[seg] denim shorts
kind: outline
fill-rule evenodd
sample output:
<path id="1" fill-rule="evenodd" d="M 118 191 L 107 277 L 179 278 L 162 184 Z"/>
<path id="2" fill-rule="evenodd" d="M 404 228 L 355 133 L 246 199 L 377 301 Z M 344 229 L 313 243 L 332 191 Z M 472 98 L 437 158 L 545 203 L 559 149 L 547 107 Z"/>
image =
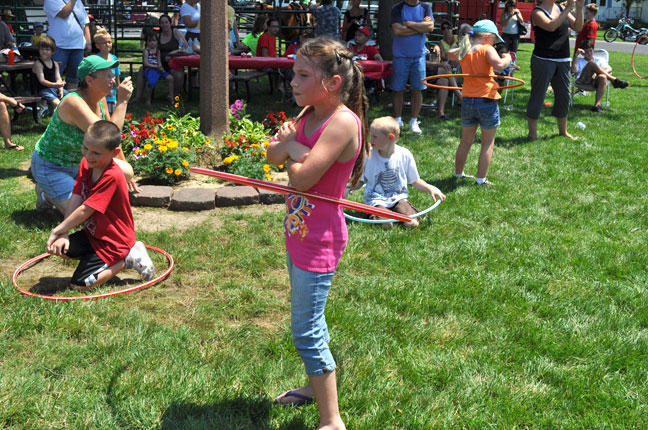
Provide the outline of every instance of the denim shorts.
<path id="1" fill-rule="evenodd" d="M 461 114 L 462 120 L 462 126 L 467 127 L 473 126 L 479 124 L 482 129 L 490 129 L 497 128 L 500 124 L 500 117 L 498 101 L 497 100 L 474 97 L 464 97 L 462 100 Z"/>
<path id="2" fill-rule="evenodd" d="M 48 102 L 50 103 L 57 99 L 60 99 L 59 95 L 58 88 L 45 88 L 40 91 L 40 96 Z M 64 90 L 64 95 L 68 93 Z"/>
<path id="3" fill-rule="evenodd" d="M 31 161 L 31 167 L 33 178 L 42 188 L 45 193 L 55 202 L 59 202 L 64 201 L 70 198 L 74 187 L 76 177 L 78 174 L 79 166 L 62 166 L 47 161 L 40 157 L 37 151 L 34 150 Z"/>
<path id="4" fill-rule="evenodd" d="M 425 56 L 420 57 L 395 57 L 392 61 L 392 69 L 391 88 L 395 91 L 403 91 L 409 81 L 410 85 L 413 90 L 423 90 L 427 87 L 420 81 L 426 77 L 426 65 Z"/>
<path id="5" fill-rule="evenodd" d="M 305 271 L 295 266 L 287 254 L 287 265 L 291 287 L 291 328 L 294 344 L 304 363 L 307 376 L 314 376 L 332 372 L 337 367 L 328 345 L 330 340 L 324 312 L 328 295 L 335 272 L 322 273 Z"/>

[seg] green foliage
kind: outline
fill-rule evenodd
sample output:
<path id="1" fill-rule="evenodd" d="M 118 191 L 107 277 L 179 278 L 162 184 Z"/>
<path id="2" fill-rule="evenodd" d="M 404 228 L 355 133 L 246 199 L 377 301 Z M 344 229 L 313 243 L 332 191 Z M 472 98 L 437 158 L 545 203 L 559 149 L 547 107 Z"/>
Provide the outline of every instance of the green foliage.
<path id="1" fill-rule="evenodd" d="M 123 131 L 124 139 L 122 143 L 123 150 L 136 173 L 142 176 L 144 181 L 159 184 L 174 184 L 189 177 L 189 167 L 195 163 L 197 156 L 211 148 L 211 141 L 200 132 L 200 119 L 189 114 L 180 116 L 173 112 L 169 112 L 165 119 L 161 117 L 154 117 L 147 111 L 145 116 L 139 121 L 133 120 L 132 115 L 127 115 Z"/>

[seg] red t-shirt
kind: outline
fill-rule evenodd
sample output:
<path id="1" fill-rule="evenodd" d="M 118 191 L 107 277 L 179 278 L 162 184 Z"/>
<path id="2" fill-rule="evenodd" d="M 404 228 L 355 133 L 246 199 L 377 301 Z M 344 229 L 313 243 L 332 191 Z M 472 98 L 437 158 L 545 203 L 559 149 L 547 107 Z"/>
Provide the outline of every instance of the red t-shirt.
<path id="1" fill-rule="evenodd" d="M 284 51 L 283 57 L 287 57 L 289 55 L 296 55 L 297 52 L 301 45 L 297 43 L 293 43 L 287 47 L 285 53 Z"/>
<path id="2" fill-rule="evenodd" d="M 593 44 L 595 45 L 597 36 L 598 24 L 593 18 L 591 21 L 584 23 L 582 29 L 577 35 L 575 45 L 575 49 L 579 49 L 582 42 L 588 39 L 592 39 Z"/>
<path id="3" fill-rule="evenodd" d="M 80 164 L 79 173 L 72 193 L 78 195 L 83 199 L 83 204 L 96 210 L 85 223 L 84 229 L 88 235 L 89 241 L 97 254 L 109 267 L 125 259 L 136 240 L 133 217 L 129 200 L 128 188 L 124 174 L 114 161 L 109 164 L 96 183 L 92 183 L 92 170 L 88 165 L 84 157 Z"/>
<path id="4" fill-rule="evenodd" d="M 368 60 L 374 60 L 375 55 L 380 55 L 379 51 L 378 50 L 375 46 L 371 45 L 365 45 L 365 46 L 362 50 L 358 51 L 357 52 L 356 46 L 352 44 L 349 48 L 349 51 L 357 55 L 366 55 Z"/>
<path id="5" fill-rule="evenodd" d="M 276 57 L 276 37 L 272 36 L 267 32 L 265 32 L 259 37 L 256 52 L 256 56 L 262 56 L 262 48 L 267 48 L 268 52 L 267 57 Z"/>

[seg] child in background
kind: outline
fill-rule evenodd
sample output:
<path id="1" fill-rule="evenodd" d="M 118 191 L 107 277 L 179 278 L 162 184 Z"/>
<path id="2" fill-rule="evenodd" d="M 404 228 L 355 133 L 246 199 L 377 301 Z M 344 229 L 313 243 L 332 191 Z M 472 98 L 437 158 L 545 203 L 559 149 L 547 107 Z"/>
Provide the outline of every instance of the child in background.
<path id="1" fill-rule="evenodd" d="M 368 104 L 364 91 L 362 70 L 358 63 L 352 61 L 353 55 L 338 42 L 325 38 L 316 38 L 305 43 L 297 53 L 293 70 L 295 74 L 291 84 L 298 105 L 306 107 L 293 122 L 285 122 L 275 140 L 267 149 L 268 163 L 286 164 L 290 182 L 296 189 L 309 191 L 342 198 L 350 175 L 352 185 L 356 185 L 362 173 L 364 159 L 370 150 L 366 139 L 366 115 Z M 329 348 L 329 335 L 324 312 L 332 279 L 347 242 L 346 224 L 340 205 L 289 193 L 286 197 L 287 210 L 284 225 L 287 253 L 287 263 L 291 287 L 291 327 L 294 343 L 304 363 L 309 380 L 308 385 L 288 391 L 274 399 L 277 404 L 296 406 L 317 401 L 320 417 L 320 428 L 345 429 L 339 410 L 335 370 L 336 364 Z"/>
<path id="2" fill-rule="evenodd" d="M 111 53 L 112 47 L 112 39 L 109 33 L 105 29 L 100 29 L 95 34 L 93 40 L 99 52 L 96 54 L 105 60 L 112 62 L 119 60 L 115 55 Z M 113 86 L 111 94 L 106 97 L 106 99 L 108 106 L 109 112 L 112 116 L 116 103 L 116 98 L 117 88 L 120 83 L 120 71 L 119 64 L 112 69 L 112 72 L 115 76 L 115 85 Z"/>
<path id="3" fill-rule="evenodd" d="M 577 51 L 581 46 L 584 41 L 591 41 L 593 46 L 595 46 L 599 24 L 594 20 L 599 8 L 596 3 L 592 3 L 585 6 L 584 13 L 584 21 L 582 29 L 578 32 L 575 44 L 574 60 L 577 55 Z"/>
<path id="4" fill-rule="evenodd" d="M 157 34 L 150 34 L 147 38 L 147 46 L 143 53 L 143 63 L 145 79 L 147 83 L 146 92 L 146 105 L 150 107 L 151 103 L 152 89 L 156 86 L 160 78 L 166 79 L 168 84 L 168 97 L 172 104 L 174 101 L 174 81 L 170 73 L 165 71 L 161 62 L 161 55 L 159 49 L 157 48 L 158 42 Z"/>
<path id="5" fill-rule="evenodd" d="M 487 174 L 491 159 L 496 132 L 500 122 L 498 101 L 501 97 L 497 90 L 498 86 L 492 78 L 466 77 L 464 81 L 461 113 L 462 117 L 462 133 L 461 140 L 456 152 L 455 165 L 455 178 L 473 177 L 464 173 L 464 168 L 470 148 L 474 141 L 477 129 L 481 126 L 481 152 L 479 158 L 476 185 L 493 185 L 487 178 Z M 505 69 L 511 61 L 511 56 L 507 52 L 500 57 L 493 46 L 496 40 L 503 42 L 494 23 L 489 20 L 481 20 L 473 25 L 473 40 L 468 33 L 461 39 L 459 47 L 452 49 L 448 52 L 448 58 L 452 60 L 459 60 L 463 74 L 493 75 L 493 69 Z"/>
<path id="6" fill-rule="evenodd" d="M 278 34 L 280 27 L 278 19 L 274 18 L 270 18 L 267 22 L 267 31 L 262 34 L 259 38 L 257 43 L 256 52 L 256 56 L 261 57 L 276 57 L 276 35 Z"/>
<path id="7" fill-rule="evenodd" d="M 51 113 L 68 91 L 64 90 L 65 82 L 61 79 L 59 67 L 58 63 L 52 60 L 52 56 L 56 49 L 56 43 L 51 37 L 42 35 L 38 44 L 39 50 L 39 57 L 32 67 L 32 71 L 36 78 L 36 86 L 40 96 L 47 101 Z"/>
<path id="8" fill-rule="evenodd" d="M 41 22 L 35 22 L 33 25 L 34 34 L 30 37 L 30 42 L 32 46 L 37 46 L 39 42 L 44 35 L 43 33 L 44 29 L 44 24 Z"/>
<path id="9" fill-rule="evenodd" d="M 259 15 L 255 20 L 253 26 L 252 32 L 248 33 L 242 41 L 249 49 L 249 52 L 254 56 L 256 56 L 257 50 L 258 41 L 262 34 L 266 31 L 267 27 L 267 16 Z"/>
<path id="10" fill-rule="evenodd" d="M 381 208 L 386 208 L 396 212 L 408 215 L 415 215 L 419 211 L 407 200 L 408 194 L 408 184 L 421 191 L 428 192 L 434 201 L 438 198 L 445 200 L 445 195 L 437 188 L 427 183 L 419 177 L 415 161 L 409 150 L 396 144 L 399 138 L 400 128 L 397 122 L 393 117 L 388 116 L 375 119 L 370 126 L 370 141 L 372 148 L 371 156 L 364 166 L 364 171 L 359 187 L 366 183 L 364 198 L 365 204 Z M 403 224 L 406 228 L 413 228 L 418 226 L 418 220 L 414 219 Z M 384 223 L 383 227 L 392 228 L 392 223 Z M 372 214 L 371 219 L 384 219 Z"/>
<path id="11" fill-rule="evenodd" d="M 136 242 L 133 217 L 129 201 L 128 186 L 123 172 L 113 159 L 119 152 L 121 137 L 119 128 L 108 120 L 100 120 L 90 125 L 85 134 L 82 149 L 84 157 L 81 162 L 74 188 L 64 219 L 51 233 L 46 244 L 47 252 L 65 258 L 79 259 L 80 261 L 71 279 L 71 287 L 79 291 L 87 291 L 98 287 L 111 279 L 124 268 L 134 268 L 140 273 L 143 280 L 153 279 L 154 267 L 142 242 Z M 85 227 L 69 236 L 68 231 L 85 222 Z"/>

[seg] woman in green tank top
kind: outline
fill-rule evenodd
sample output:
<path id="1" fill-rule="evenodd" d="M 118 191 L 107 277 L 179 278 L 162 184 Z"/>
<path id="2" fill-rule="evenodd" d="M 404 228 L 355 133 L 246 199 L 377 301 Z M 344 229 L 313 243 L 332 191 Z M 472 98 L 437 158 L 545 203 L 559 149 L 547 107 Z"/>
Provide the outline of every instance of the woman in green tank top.
<path id="1" fill-rule="evenodd" d="M 109 114 L 105 97 L 110 94 L 115 83 L 115 78 L 111 71 L 119 62 L 107 61 L 98 56 L 88 56 L 79 64 L 78 75 L 80 81 L 78 89 L 64 97 L 56 109 L 46 130 L 37 143 L 32 158 L 32 172 L 37 184 L 38 206 L 42 207 L 49 202 L 65 215 L 68 201 L 71 195 L 80 162 L 82 158 L 82 145 L 85 132 L 90 125 L 101 119 L 109 120 L 122 129 L 124 122 L 128 102 L 134 89 L 130 77 L 123 80 L 117 89 L 117 102 L 112 115 Z M 133 170 L 126 160 L 121 150 L 115 161 L 125 173 L 130 190 L 139 191 L 133 179 Z"/>

